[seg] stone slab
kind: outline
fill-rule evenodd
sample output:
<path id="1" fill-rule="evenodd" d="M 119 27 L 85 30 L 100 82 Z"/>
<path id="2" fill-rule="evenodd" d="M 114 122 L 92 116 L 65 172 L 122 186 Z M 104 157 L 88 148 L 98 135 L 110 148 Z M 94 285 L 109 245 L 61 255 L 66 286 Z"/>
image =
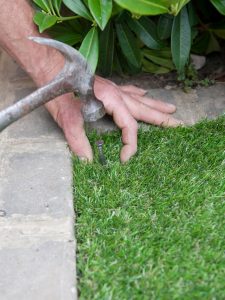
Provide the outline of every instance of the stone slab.
<path id="1" fill-rule="evenodd" d="M 0 250 L 0 280 L 1 300 L 14 300 L 18 299 L 23 300 L 72 300 L 76 299 L 74 264 L 75 258 L 73 254 L 74 244 L 69 242 L 55 242 L 49 241 L 45 243 L 37 243 L 30 247 L 6 248 Z"/>
<path id="2" fill-rule="evenodd" d="M 72 179 L 71 156 L 61 131 L 44 108 L 40 108 L 10 126 L 0 134 L 0 276 L 0 299 L 9 300 L 66 300 L 77 300 L 76 283 L 74 216 L 72 185 Z M 0 109 L 4 108 L 33 91 L 35 87 L 33 83 L 27 76 L 7 55 L 0 52 Z"/>
<path id="3" fill-rule="evenodd" d="M 0 209 L 4 210 L 8 216 L 15 214 L 31 215 L 44 214 L 57 217 L 66 216 L 74 217 L 71 193 L 72 193 L 71 167 L 69 154 L 67 149 L 63 149 L 62 145 L 57 146 L 53 145 L 54 149 L 51 149 L 52 143 L 41 144 L 37 143 L 32 145 L 25 144 L 25 148 L 9 144 L 0 158 L 0 167 L 2 164 L 2 170 L 0 178 Z"/>

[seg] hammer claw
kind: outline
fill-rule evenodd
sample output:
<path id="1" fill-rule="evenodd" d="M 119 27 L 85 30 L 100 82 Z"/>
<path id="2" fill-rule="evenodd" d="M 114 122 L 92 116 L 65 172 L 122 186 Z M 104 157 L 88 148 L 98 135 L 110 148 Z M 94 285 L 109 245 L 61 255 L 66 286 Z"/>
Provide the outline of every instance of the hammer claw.
<path id="1" fill-rule="evenodd" d="M 41 105 L 42 105 L 60 95 L 71 92 L 77 92 L 80 97 L 85 103 L 83 107 L 84 120 L 89 121 L 95 121 L 105 115 L 103 104 L 95 98 L 93 91 L 94 75 L 89 66 L 85 58 L 75 49 L 63 43 L 52 39 L 37 37 L 28 37 L 32 41 L 44 45 L 52 47 L 60 51 L 65 56 L 65 63 L 64 67 L 58 75 L 48 84 L 35 91 L 35 92 L 2 111 L 0 113 L 0 132 L 9 125 Z"/>

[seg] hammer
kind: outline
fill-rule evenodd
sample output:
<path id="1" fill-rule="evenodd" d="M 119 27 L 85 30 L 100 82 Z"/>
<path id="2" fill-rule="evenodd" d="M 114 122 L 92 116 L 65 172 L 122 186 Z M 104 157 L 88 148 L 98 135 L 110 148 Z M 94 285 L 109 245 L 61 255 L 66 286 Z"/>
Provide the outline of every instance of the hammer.
<path id="1" fill-rule="evenodd" d="M 50 82 L 46 85 L 38 89 L 31 94 L 5 109 L 0 112 L 0 132 L 11 124 L 40 106 L 57 97 L 66 93 L 75 92 L 84 103 L 82 107 L 82 112 L 85 122 L 92 122 L 102 118 L 105 114 L 104 106 L 100 101 L 95 98 L 93 90 L 94 79 L 94 75 L 84 57 L 75 49 L 63 43 L 52 39 L 37 37 L 29 37 L 29 39 L 37 43 L 55 48 L 63 54 L 65 58 L 65 65 L 59 74 Z"/>

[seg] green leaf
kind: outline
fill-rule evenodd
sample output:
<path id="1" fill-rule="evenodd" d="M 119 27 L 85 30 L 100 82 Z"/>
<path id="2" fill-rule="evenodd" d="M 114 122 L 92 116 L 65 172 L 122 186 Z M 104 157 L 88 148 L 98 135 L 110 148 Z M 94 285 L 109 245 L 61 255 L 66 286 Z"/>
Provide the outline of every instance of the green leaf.
<path id="1" fill-rule="evenodd" d="M 143 66 L 142 70 L 145 72 L 156 74 L 164 74 L 170 72 L 170 69 L 165 68 L 153 63 L 146 59 L 142 59 L 144 60 L 142 62 Z"/>
<path id="2" fill-rule="evenodd" d="M 133 13 L 141 15 L 156 15 L 160 14 L 167 13 L 169 12 L 169 8 L 168 1 L 166 0 L 157 0 L 159 1 L 151 0 L 116 0 L 114 1 L 122 7 L 128 10 Z"/>
<path id="3" fill-rule="evenodd" d="M 82 41 L 82 35 L 78 33 L 77 33 L 73 30 L 72 26 L 69 25 L 67 21 L 65 24 L 57 24 L 52 28 L 49 30 L 48 31 L 48 32 L 53 38 L 70 45 L 72 46 Z"/>
<path id="4" fill-rule="evenodd" d="M 55 8 L 57 14 L 60 16 L 60 12 L 62 1 L 63 0 L 52 0 L 54 8 Z"/>
<path id="5" fill-rule="evenodd" d="M 206 50 L 206 54 L 208 54 L 214 52 L 220 52 L 221 50 L 221 49 L 220 45 L 218 41 L 212 32 L 211 34 L 210 32 L 210 37 L 208 46 Z"/>
<path id="6" fill-rule="evenodd" d="M 209 44 L 210 40 L 210 35 L 209 31 L 206 31 L 197 37 L 192 46 L 191 51 L 196 54 L 206 54 L 206 50 Z"/>
<path id="7" fill-rule="evenodd" d="M 79 50 L 82 55 L 87 59 L 89 65 L 93 72 L 95 72 L 98 63 L 99 53 L 99 46 L 98 35 L 98 31 L 97 27 L 93 27 L 88 33 L 84 39 Z"/>
<path id="8" fill-rule="evenodd" d="M 92 21 L 92 18 L 88 10 L 81 0 L 63 0 L 63 3 L 72 11 L 78 15 L 82 17 L 91 21 Z"/>
<path id="9" fill-rule="evenodd" d="M 171 58 L 168 58 L 160 56 L 157 54 L 161 54 L 154 51 L 148 49 L 144 49 L 142 52 L 144 56 L 145 57 L 149 60 L 150 60 L 154 63 L 161 66 L 168 68 L 166 69 L 174 70 L 175 68 Z"/>
<path id="10" fill-rule="evenodd" d="M 125 23 L 119 23 L 117 24 L 116 25 L 116 30 L 120 46 L 123 54 L 131 65 L 136 68 L 139 69 L 141 65 L 141 54 L 140 50 L 137 45 L 136 40 L 133 34 Z"/>
<path id="11" fill-rule="evenodd" d="M 225 15 L 225 0 L 210 0 L 211 2 L 222 15 Z"/>
<path id="12" fill-rule="evenodd" d="M 169 1 L 171 5 L 170 10 L 171 14 L 175 15 L 176 17 L 178 14 L 185 5 L 189 2 L 191 1 L 189 0 L 168 0 L 168 3 Z"/>
<path id="13" fill-rule="evenodd" d="M 117 15 L 123 11 L 123 8 L 122 8 L 117 4 L 113 1 L 112 16 L 113 16 Z"/>
<path id="14" fill-rule="evenodd" d="M 38 25 L 40 33 L 41 33 L 48 28 L 52 27 L 58 21 L 58 17 L 56 16 L 49 15 L 45 13 L 39 12 L 37 12 L 34 16 L 34 18 L 33 19 L 35 24 Z"/>
<path id="15" fill-rule="evenodd" d="M 73 46 L 81 42 L 82 40 L 82 39 L 81 35 L 75 33 L 65 32 L 61 34 L 54 33 L 56 34 L 52 34 L 53 37 L 59 41 L 60 41 L 69 45 Z"/>
<path id="16" fill-rule="evenodd" d="M 172 16 L 168 14 L 163 14 L 165 15 L 161 15 L 159 18 L 157 26 L 157 30 L 159 38 L 163 40 L 168 39 L 171 35 L 173 20 L 173 16 Z"/>
<path id="17" fill-rule="evenodd" d="M 187 64 L 189 58 L 191 45 L 191 30 L 189 21 L 189 17 L 185 6 L 178 15 L 174 18 L 172 30 L 171 41 L 171 48 L 173 61 L 176 67 L 179 74 L 182 75 L 184 72 L 185 65 Z"/>
<path id="18" fill-rule="evenodd" d="M 103 31 L 106 25 L 107 24 L 112 12 L 112 0 L 88 0 L 89 8 L 95 20 L 101 29 Z"/>
<path id="19" fill-rule="evenodd" d="M 115 68 L 113 68 L 115 72 L 121 76 L 125 75 L 124 74 L 123 68 L 122 67 L 122 63 L 120 59 L 119 51 L 116 47 L 114 53 L 113 67 Z"/>
<path id="20" fill-rule="evenodd" d="M 209 28 L 208 26 L 209 31 L 213 32 L 214 34 L 220 38 L 225 39 L 225 22 L 224 20 L 221 22 L 212 24 Z"/>
<path id="21" fill-rule="evenodd" d="M 37 5 L 43 10 L 46 12 L 49 12 L 50 14 L 51 10 L 49 4 L 48 6 L 48 1 L 46 0 L 33 0 L 33 2 Z"/>
<path id="22" fill-rule="evenodd" d="M 157 35 L 157 32 L 155 23 L 147 17 L 141 17 L 140 19 L 136 20 L 132 19 L 131 17 L 127 17 L 127 22 L 129 26 L 136 34 L 141 41 L 148 47 L 152 49 L 158 49 L 162 48 L 163 44 L 162 43 L 159 39 Z"/>
<path id="23" fill-rule="evenodd" d="M 192 47 L 192 52 L 198 54 L 202 55 L 203 54 L 208 54 L 213 52 L 217 52 L 221 51 L 221 48 L 218 41 L 214 35 L 213 32 L 207 31 L 206 31 L 196 38 L 195 42 Z"/>
<path id="24" fill-rule="evenodd" d="M 100 40 L 99 61 L 98 66 L 99 64 L 99 70 L 103 76 L 110 76 L 112 73 L 113 66 L 114 52 L 114 48 L 115 36 L 114 29 L 111 22 L 109 22 L 104 31 L 100 33 Z"/>
<path id="25" fill-rule="evenodd" d="M 123 75 L 127 74 L 128 75 L 134 75 L 138 73 L 140 73 L 141 69 L 141 66 L 136 67 L 136 66 L 130 64 L 130 63 L 127 59 L 122 52 L 120 48 L 117 51 L 117 53 L 119 60 L 120 63 L 123 71 Z"/>
<path id="26" fill-rule="evenodd" d="M 199 22 L 199 19 L 197 14 L 196 9 L 191 1 L 187 6 L 188 10 L 189 18 L 190 26 L 192 27 L 196 26 Z"/>

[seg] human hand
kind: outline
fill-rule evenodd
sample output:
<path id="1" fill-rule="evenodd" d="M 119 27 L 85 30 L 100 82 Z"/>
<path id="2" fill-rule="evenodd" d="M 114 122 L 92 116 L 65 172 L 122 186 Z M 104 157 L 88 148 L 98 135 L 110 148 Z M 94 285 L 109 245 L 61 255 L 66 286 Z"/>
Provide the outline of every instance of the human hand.
<path id="1" fill-rule="evenodd" d="M 63 68 L 65 60 L 62 54 L 55 49 L 34 43 L 27 39 L 27 36 L 40 36 L 38 31 L 32 20 L 34 12 L 29 4 L 27 0 L 12 1 L 5 1 L 6 3 L 1 11 L 0 26 L 4 33 L 0 37 L 0 44 L 27 72 L 38 86 L 42 86 L 51 81 Z M 113 116 L 115 122 L 122 131 L 122 140 L 124 144 L 121 151 L 120 157 L 122 162 L 127 161 L 137 151 L 137 121 L 139 120 L 157 125 L 170 126 L 176 126 L 181 123 L 170 116 L 175 110 L 175 106 L 170 106 L 164 103 L 145 97 L 145 91 L 132 86 L 117 86 L 112 82 L 96 76 L 94 90 L 97 98 L 103 102 L 107 112 Z M 80 100 L 74 101 L 72 93 L 59 97 L 45 105 L 56 121 L 63 130 L 68 143 L 72 151 L 80 157 L 92 160 L 93 156 L 91 147 L 84 131 L 83 124 L 83 119 L 81 113 L 81 104 Z M 12 9 L 15 11 L 20 10 L 19 18 L 13 18 L 11 13 Z"/>
<path id="2" fill-rule="evenodd" d="M 134 155 L 137 150 L 137 136 L 138 126 L 137 121 L 142 121 L 156 125 L 163 126 L 174 127 L 182 124 L 182 122 L 175 119 L 169 114 L 174 113 L 176 109 L 174 105 L 169 104 L 146 97 L 145 98 L 146 91 L 131 85 L 125 86 L 119 86 L 110 81 L 97 76 L 94 85 L 94 91 L 97 98 L 103 103 L 107 113 L 113 116 L 113 118 L 116 124 L 122 131 L 122 140 L 124 145 L 122 148 L 120 155 L 121 162 L 126 162 Z M 91 146 L 86 136 L 83 126 L 84 123 L 81 112 L 81 107 L 82 103 L 78 99 L 74 100 L 72 95 L 68 94 L 61 97 L 57 100 L 51 102 L 58 101 L 57 104 L 58 109 L 54 112 L 53 116 L 59 125 L 63 130 L 68 143 L 72 151 L 81 158 L 91 161 L 93 157 Z"/>
<path id="3" fill-rule="evenodd" d="M 141 121 L 155 125 L 166 127 L 175 127 L 183 124 L 183 122 L 172 117 L 171 114 L 176 111 L 176 107 L 171 104 L 145 97 L 146 91 L 131 85 L 123 86 L 119 86 L 110 81 L 97 76 L 95 81 L 94 90 L 96 97 L 103 103 L 107 113 L 112 116 L 116 124 L 122 131 L 122 141 L 124 145 L 121 150 L 120 156 L 121 162 L 126 162 L 137 152 L 137 136 L 138 126 L 137 121 Z"/>

